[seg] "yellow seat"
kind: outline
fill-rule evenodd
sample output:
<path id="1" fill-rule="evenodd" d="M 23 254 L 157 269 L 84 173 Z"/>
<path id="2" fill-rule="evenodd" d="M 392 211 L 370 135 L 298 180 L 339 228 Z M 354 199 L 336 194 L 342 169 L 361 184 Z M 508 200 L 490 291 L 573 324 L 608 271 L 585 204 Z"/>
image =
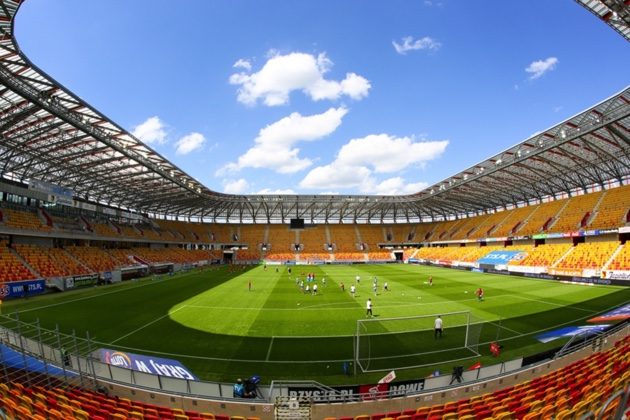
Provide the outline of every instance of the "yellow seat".
<path id="1" fill-rule="evenodd" d="M 354 417 L 354 420 L 370 420 L 370 416 L 368 415 L 359 415 Z"/>
<path id="2" fill-rule="evenodd" d="M 132 419 L 143 420 L 144 420 L 144 415 L 141 413 L 137 411 L 132 411 L 131 413 L 130 411 L 128 418 Z M 135 410 L 135 407 L 134 408 Z"/>
<path id="3" fill-rule="evenodd" d="M 531 413 L 527 413 L 521 420 L 540 420 L 541 418 L 541 413 L 539 412 L 529 412 Z"/>
<path id="4" fill-rule="evenodd" d="M 216 419 L 215 418 L 214 414 L 205 412 L 200 413 L 200 415 L 202 419 L 212 420 Z"/>
<path id="5" fill-rule="evenodd" d="M 90 416 L 88 412 L 82 410 L 76 409 L 75 408 L 73 415 L 76 420 L 89 420 L 90 418 Z"/>
<path id="6" fill-rule="evenodd" d="M 55 409 L 48 409 L 47 412 L 47 416 L 49 420 L 63 420 L 64 416 L 63 417 L 62 413 Z"/>
<path id="7" fill-rule="evenodd" d="M 556 417 L 555 415 L 555 420 L 563 420 L 572 419 L 574 414 L 573 410 L 569 409 L 565 409 L 557 413 Z"/>

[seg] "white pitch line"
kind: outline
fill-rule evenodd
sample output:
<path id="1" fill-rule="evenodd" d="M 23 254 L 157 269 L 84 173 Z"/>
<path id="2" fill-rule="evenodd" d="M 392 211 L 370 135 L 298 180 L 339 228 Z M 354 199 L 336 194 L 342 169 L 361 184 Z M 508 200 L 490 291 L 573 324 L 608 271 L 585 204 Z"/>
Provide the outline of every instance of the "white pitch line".
<path id="1" fill-rule="evenodd" d="M 270 356 L 273 343 L 275 336 L 272 336 L 271 339 L 271 341 L 269 345 L 268 350 L 265 361 L 269 361 Z"/>
<path id="2" fill-rule="evenodd" d="M 115 290 L 110 291 L 82 297 L 74 299 L 66 300 L 59 302 L 20 311 L 20 313 L 35 311 L 52 307 L 59 306 L 80 301 L 97 298 L 108 295 L 127 291 L 148 286 L 159 284 L 172 280 L 179 279 L 186 276 L 193 274 L 193 272 L 189 273 L 184 273 L 179 275 L 175 277 L 166 278 L 154 280 L 150 280 L 146 279 L 146 283 L 141 284 L 130 287 L 120 287 Z M 120 286 L 124 285 L 124 283 L 121 283 Z M 77 291 L 82 289 L 76 289 Z"/>
<path id="3" fill-rule="evenodd" d="M 183 308 L 185 307 L 183 306 L 182 306 L 160 317 L 159 317 L 152 321 L 147 323 L 140 327 L 110 342 L 110 344 L 113 344 L 129 336 L 134 334 L 139 331 L 165 318 L 178 311 Z"/>
<path id="4" fill-rule="evenodd" d="M 488 321 L 489 324 L 497 326 L 498 328 L 505 329 L 509 331 L 513 332 L 517 334 L 522 335 L 523 333 L 507 327 L 502 325 L 498 324 L 497 323 Z"/>
<path id="5" fill-rule="evenodd" d="M 522 296 L 514 295 L 505 295 L 525 300 L 541 303 L 545 304 L 559 307 L 568 308 L 570 304 L 559 304 L 542 300 L 538 299 L 527 298 Z M 589 310 L 575 307 L 571 307 L 571 309 L 573 309 L 589 313 L 597 313 L 597 311 Z"/>

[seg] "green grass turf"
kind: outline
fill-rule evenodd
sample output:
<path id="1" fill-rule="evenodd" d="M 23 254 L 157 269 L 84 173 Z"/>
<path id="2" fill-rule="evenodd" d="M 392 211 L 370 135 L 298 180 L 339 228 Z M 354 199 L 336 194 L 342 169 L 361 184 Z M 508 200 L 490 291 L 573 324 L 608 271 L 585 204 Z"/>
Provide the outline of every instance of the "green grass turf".
<path id="1" fill-rule="evenodd" d="M 558 342 L 543 344 L 535 340 L 535 334 L 562 326 L 584 324 L 584 320 L 630 300 L 630 289 L 610 286 L 584 286 L 423 266 L 391 265 L 294 266 L 290 277 L 286 267 L 258 267 L 235 270 L 223 267 L 112 285 L 5 302 L 2 309 L 4 315 L 18 313 L 21 321 L 40 322 L 41 326 L 85 337 L 88 331 L 96 346 L 178 359 L 201 378 L 226 381 L 259 373 L 267 382 L 273 379 L 312 379 L 328 384 L 366 382 L 378 379 L 385 373 L 359 373 L 357 377 L 343 375 L 341 362 L 353 359 L 357 319 L 365 319 L 365 302 L 369 296 L 374 303 L 375 322 L 369 327 L 376 331 L 396 329 L 395 324 L 380 321 L 386 318 L 428 315 L 426 331 L 412 334 L 374 337 L 369 350 L 371 369 L 388 369 L 408 365 L 427 365 L 420 368 L 396 371 L 399 379 L 422 377 L 438 368 L 448 371 L 454 364 L 471 364 L 479 360 L 484 364 L 497 363 L 489 354 L 487 344 L 498 337 L 505 348 L 500 360 L 506 360 L 559 346 Z M 474 317 L 484 321 L 480 336 L 479 357 L 463 347 L 463 334 L 445 318 L 445 338 L 434 341 L 432 327 L 433 315 L 470 310 Z M 306 272 L 315 272 L 319 288 L 318 296 L 302 294 L 294 278 Z M 362 277 L 355 298 L 348 291 L 357 274 Z M 485 291 L 485 300 L 479 303 L 473 293 L 481 285 Z M 372 291 L 372 276 L 378 277 L 378 293 Z M 389 285 L 390 292 L 382 291 L 385 280 Z M 425 283 L 429 276 L 433 277 L 433 287 Z M 457 363 L 450 360 L 468 358 Z M 344 282 L 345 292 L 339 286 Z"/>

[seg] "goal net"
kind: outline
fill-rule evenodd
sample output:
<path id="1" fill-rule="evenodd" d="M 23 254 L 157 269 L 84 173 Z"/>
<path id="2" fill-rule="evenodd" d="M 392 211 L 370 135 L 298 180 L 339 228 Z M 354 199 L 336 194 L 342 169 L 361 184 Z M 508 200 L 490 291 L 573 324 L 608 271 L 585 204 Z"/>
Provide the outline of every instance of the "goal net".
<path id="1" fill-rule="evenodd" d="M 364 372 L 370 372 L 419 367 L 442 363 L 447 363 L 479 356 L 478 347 L 483 321 L 467 311 L 407 317 L 375 319 L 375 318 L 357 320 L 355 344 L 355 360 L 358 367 Z M 442 319 L 443 331 L 441 336 L 435 334 L 434 324 L 438 315 Z"/>

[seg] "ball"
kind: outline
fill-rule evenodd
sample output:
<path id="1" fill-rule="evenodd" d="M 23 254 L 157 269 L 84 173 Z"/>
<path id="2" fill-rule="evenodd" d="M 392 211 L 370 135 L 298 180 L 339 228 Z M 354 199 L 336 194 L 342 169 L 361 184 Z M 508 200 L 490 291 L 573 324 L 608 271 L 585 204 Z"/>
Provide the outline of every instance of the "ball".
<path id="1" fill-rule="evenodd" d="M 469 292 L 467 291 L 463 292 L 466 294 Z"/>

